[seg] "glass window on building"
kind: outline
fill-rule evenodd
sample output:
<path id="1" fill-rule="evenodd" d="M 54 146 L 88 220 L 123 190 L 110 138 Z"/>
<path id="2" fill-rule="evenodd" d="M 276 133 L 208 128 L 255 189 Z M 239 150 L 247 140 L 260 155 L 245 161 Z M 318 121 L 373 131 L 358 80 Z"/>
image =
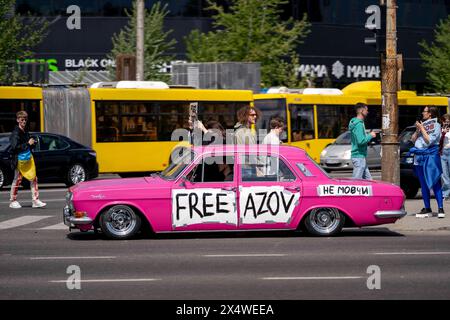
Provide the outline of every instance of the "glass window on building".
<path id="1" fill-rule="evenodd" d="M 298 141 L 314 139 L 315 138 L 314 125 L 314 107 L 309 105 L 299 105 L 293 104 L 289 106 L 291 118 L 291 141 L 294 142 Z"/>
<path id="2" fill-rule="evenodd" d="M 318 138 L 327 139 L 333 139 L 337 137 L 342 133 L 348 130 L 349 121 L 353 118 L 355 114 L 354 110 L 354 106 L 350 105 L 318 105 L 317 108 L 318 136 Z"/>

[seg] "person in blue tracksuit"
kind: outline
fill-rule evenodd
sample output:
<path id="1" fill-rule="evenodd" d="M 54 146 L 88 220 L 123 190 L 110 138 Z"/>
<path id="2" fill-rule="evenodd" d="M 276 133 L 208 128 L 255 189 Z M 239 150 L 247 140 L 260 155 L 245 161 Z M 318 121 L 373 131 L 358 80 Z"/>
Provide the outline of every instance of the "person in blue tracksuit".
<path id="1" fill-rule="evenodd" d="M 441 126 L 438 120 L 438 109 L 434 106 L 426 106 L 422 112 L 423 120 L 416 122 L 416 131 L 412 136 L 411 140 L 414 142 L 414 146 L 409 152 L 414 155 L 414 170 L 420 182 L 423 200 L 425 206 L 420 212 L 416 214 L 416 217 L 421 218 L 429 217 L 432 213 L 430 202 L 430 189 L 433 189 L 438 206 L 438 218 L 444 218 L 443 199 L 441 183 L 442 167 L 439 152 L 439 144 L 441 136 Z"/>

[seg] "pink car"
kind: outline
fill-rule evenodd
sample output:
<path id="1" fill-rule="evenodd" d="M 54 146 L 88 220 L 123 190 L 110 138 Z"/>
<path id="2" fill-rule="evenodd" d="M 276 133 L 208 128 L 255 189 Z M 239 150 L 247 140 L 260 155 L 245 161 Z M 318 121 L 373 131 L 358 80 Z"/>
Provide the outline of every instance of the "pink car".
<path id="1" fill-rule="evenodd" d="M 337 235 L 344 227 L 356 227 L 392 223 L 406 215 L 404 204 L 405 196 L 399 186 L 376 181 L 345 179 L 332 179 L 301 149 L 289 146 L 227 146 L 217 145 L 204 147 L 184 148 L 181 156 L 161 173 L 141 178 L 98 180 L 80 183 L 69 189 L 63 215 L 66 226 L 84 231 L 100 229 L 107 237 L 115 239 L 126 239 L 134 237 L 144 226 L 157 233 L 200 231 L 287 230 L 303 229 L 314 235 L 323 236 Z"/>

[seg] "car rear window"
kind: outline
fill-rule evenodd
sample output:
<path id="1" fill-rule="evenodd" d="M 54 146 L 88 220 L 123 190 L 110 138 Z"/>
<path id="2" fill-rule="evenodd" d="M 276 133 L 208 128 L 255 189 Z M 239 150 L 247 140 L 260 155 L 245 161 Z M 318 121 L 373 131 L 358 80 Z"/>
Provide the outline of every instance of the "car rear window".
<path id="1" fill-rule="evenodd" d="M 8 147 L 10 143 L 9 142 L 9 136 L 1 136 L 0 139 L 0 151 L 5 151 Z"/>

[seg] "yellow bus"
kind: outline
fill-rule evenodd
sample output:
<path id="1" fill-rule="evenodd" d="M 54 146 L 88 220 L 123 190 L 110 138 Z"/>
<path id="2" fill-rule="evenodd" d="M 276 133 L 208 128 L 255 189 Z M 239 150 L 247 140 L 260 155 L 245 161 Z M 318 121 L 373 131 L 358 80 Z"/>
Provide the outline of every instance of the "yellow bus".
<path id="1" fill-rule="evenodd" d="M 180 142 L 172 140 L 172 134 L 175 129 L 188 129 L 189 111 L 190 103 L 198 103 L 198 117 L 205 123 L 209 120 L 219 121 L 225 129 L 232 129 L 236 122 L 236 113 L 239 108 L 248 105 L 253 105 L 253 93 L 249 90 L 211 90 L 182 88 L 156 87 L 151 89 L 143 88 L 121 88 L 108 85 L 95 84 L 90 89 L 91 107 L 92 147 L 97 153 L 100 173 L 118 173 L 125 177 L 130 172 L 142 172 L 161 171 L 167 167 L 172 149 Z"/>
<path id="2" fill-rule="evenodd" d="M 34 131 L 36 132 L 43 131 L 44 126 L 43 119 L 44 115 L 43 104 L 43 97 L 42 88 L 36 87 L 18 87 L 0 86 L 0 133 L 11 132 L 16 125 L 16 113 L 19 111 L 25 111 L 28 113 L 29 123 L 28 123 L 30 131 Z"/>
<path id="3" fill-rule="evenodd" d="M 276 88 L 265 93 L 254 95 L 254 104 L 263 112 L 263 118 L 258 124 L 258 128 L 268 128 L 268 123 L 272 117 L 279 116 L 287 120 L 287 135 L 285 141 L 289 144 L 305 149 L 316 162 L 320 162 L 320 154 L 322 150 L 336 139 L 338 135 L 346 131 L 351 118 L 355 116 L 354 105 L 360 101 L 369 105 L 369 116 L 366 120 L 366 129 L 380 129 L 382 120 L 380 81 L 364 81 L 351 84 L 341 90 L 335 89 L 324 89 L 316 88 L 298 89 Z M 427 105 L 434 105 L 438 107 L 441 114 L 447 113 L 449 101 L 446 97 L 417 96 L 414 91 L 399 91 L 398 95 L 399 113 L 399 133 L 406 127 L 415 123 L 417 117 L 421 115 L 423 107 Z"/>

